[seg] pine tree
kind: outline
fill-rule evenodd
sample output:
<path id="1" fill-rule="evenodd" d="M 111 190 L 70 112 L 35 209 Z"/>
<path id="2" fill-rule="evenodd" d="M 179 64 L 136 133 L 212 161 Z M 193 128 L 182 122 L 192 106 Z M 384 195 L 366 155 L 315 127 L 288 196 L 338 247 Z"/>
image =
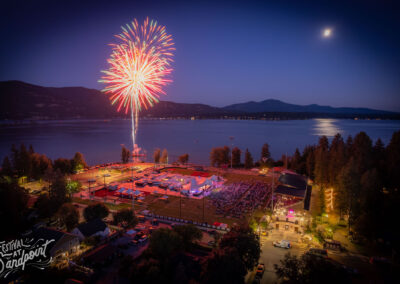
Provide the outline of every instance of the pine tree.
<path id="1" fill-rule="evenodd" d="M 249 149 L 246 149 L 245 156 L 245 162 L 244 167 L 248 169 L 253 167 L 253 159 L 251 153 L 247 150 Z"/>
<path id="2" fill-rule="evenodd" d="M 337 204 L 339 212 L 343 215 L 344 214 L 349 214 L 349 230 L 352 225 L 359 212 L 359 206 L 358 197 L 360 193 L 360 177 L 357 172 L 355 160 L 351 157 L 346 166 L 342 168 L 338 178 L 339 186 L 339 193 L 337 197 L 338 198 L 335 204 Z"/>
<path id="3" fill-rule="evenodd" d="M 1 174 L 8 176 L 12 176 L 13 172 L 12 166 L 10 161 L 7 155 L 3 160 L 1 171 Z"/>
<path id="4" fill-rule="evenodd" d="M 353 149 L 352 153 L 352 157 L 354 157 L 354 159 L 359 175 L 362 175 L 366 170 L 371 168 L 373 164 L 372 142 L 371 140 L 365 132 L 360 132 L 355 136 L 352 149 Z"/>
<path id="5" fill-rule="evenodd" d="M 329 184 L 334 187 L 337 188 L 338 183 L 337 178 L 339 173 L 342 168 L 346 163 L 345 149 L 345 145 L 342 137 L 339 133 L 337 134 L 336 134 L 332 141 L 331 146 L 329 152 Z"/>
<path id="6" fill-rule="evenodd" d="M 269 144 L 265 143 L 262 147 L 261 156 L 261 158 L 267 158 L 267 159 L 271 157 L 270 151 L 269 148 Z"/>
<path id="7" fill-rule="evenodd" d="M 27 149 L 26 148 L 24 144 L 21 144 L 19 153 L 19 157 L 17 165 L 18 165 L 18 169 L 19 176 L 24 176 L 31 177 L 32 165 L 31 155 Z"/>
<path id="8" fill-rule="evenodd" d="M 300 172 L 301 166 L 301 156 L 300 152 L 298 148 L 297 147 L 293 156 L 290 160 L 290 168 L 296 171 L 296 172 Z"/>
<path id="9" fill-rule="evenodd" d="M 400 189 L 399 184 L 400 162 L 400 131 L 398 131 L 393 133 L 392 137 L 389 144 L 388 144 L 386 152 L 386 163 L 387 181 L 388 187 L 392 189 L 396 189 L 394 188 Z"/>
<path id="10" fill-rule="evenodd" d="M 326 136 L 322 136 L 319 140 L 319 142 L 315 152 L 315 170 L 314 168 L 315 180 L 316 182 L 323 187 L 324 187 L 328 184 L 329 178 L 328 170 L 329 164 L 329 142 Z"/>
<path id="11" fill-rule="evenodd" d="M 314 179 L 315 158 L 315 146 L 306 146 L 303 151 L 302 160 L 304 161 L 305 165 L 304 170 L 304 174 L 305 174 L 312 179 Z"/>
<path id="12" fill-rule="evenodd" d="M 236 167 L 240 165 L 241 161 L 241 151 L 238 147 L 234 147 L 236 148 L 233 148 L 232 153 L 232 162 L 233 166 L 237 166 Z"/>

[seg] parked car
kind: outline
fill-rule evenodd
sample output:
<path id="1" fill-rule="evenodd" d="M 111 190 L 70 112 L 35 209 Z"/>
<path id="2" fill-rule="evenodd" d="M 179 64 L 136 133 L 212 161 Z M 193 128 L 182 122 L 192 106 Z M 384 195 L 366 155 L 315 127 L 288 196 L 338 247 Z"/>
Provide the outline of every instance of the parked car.
<path id="1" fill-rule="evenodd" d="M 141 244 L 141 242 L 145 242 L 148 238 L 148 236 L 146 235 L 144 235 L 138 240 Z"/>
<path id="2" fill-rule="evenodd" d="M 139 222 L 143 223 L 143 222 L 147 221 L 146 220 L 145 216 L 141 215 L 138 215 L 137 217 Z"/>
<path id="3" fill-rule="evenodd" d="M 343 251 L 343 248 L 340 242 L 335 240 L 326 240 L 324 244 L 324 249 L 329 249 L 334 250 Z"/>
<path id="4" fill-rule="evenodd" d="M 139 232 L 135 235 L 134 240 L 139 240 L 144 234 L 145 236 L 144 232 Z"/>
<path id="5" fill-rule="evenodd" d="M 133 240 L 130 241 L 129 244 L 130 245 L 136 246 L 138 244 L 138 240 L 133 239 Z"/>
<path id="6" fill-rule="evenodd" d="M 139 231 L 143 231 L 146 230 L 146 226 L 140 225 L 142 226 L 137 226 L 136 225 L 135 230 Z M 144 232 L 139 232 L 142 233 Z"/>
<path id="7" fill-rule="evenodd" d="M 384 257 L 374 256 L 370 258 L 369 262 L 374 265 L 380 268 L 386 269 L 390 268 L 391 264 L 390 260 Z"/>
<path id="8" fill-rule="evenodd" d="M 280 240 L 282 241 L 274 241 L 273 244 L 276 248 L 277 247 L 288 249 L 292 247 L 291 246 L 290 242 L 285 240 Z"/>
<path id="9" fill-rule="evenodd" d="M 326 249 L 311 248 L 311 250 L 310 248 L 306 254 L 315 256 L 324 258 L 328 258 L 328 253 Z"/>
<path id="10" fill-rule="evenodd" d="M 259 263 L 257 267 L 256 274 L 256 276 L 262 277 L 262 276 L 264 273 L 265 269 L 265 265 L 263 263 Z"/>

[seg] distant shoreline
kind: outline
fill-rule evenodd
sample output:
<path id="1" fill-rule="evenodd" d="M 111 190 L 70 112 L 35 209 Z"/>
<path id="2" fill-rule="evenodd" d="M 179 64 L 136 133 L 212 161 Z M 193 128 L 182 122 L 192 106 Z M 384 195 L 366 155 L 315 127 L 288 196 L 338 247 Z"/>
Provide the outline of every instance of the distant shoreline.
<path id="1" fill-rule="evenodd" d="M 300 120 L 327 119 L 352 120 L 373 121 L 388 120 L 392 121 L 396 121 L 400 120 L 400 118 L 380 118 L 358 117 L 336 117 L 328 116 L 324 117 L 316 116 L 317 117 L 301 118 L 284 118 L 276 117 L 272 118 L 254 117 L 239 117 L 241 118 L 233 117 L 141 117 L 140 120 L 150 121 L 153 120 L 163 121 L 166 120 L 229 120 L 240 121 L 244 120 L 269 121 L 277 121 Z M 53 118 L 43 119 L 45 118 L 29 119 L 0 119 L 0 126 L 16 125 L 20 125 L 37 124 L 49 122 L 65 122 L 72 121 L 70 122 L 83 121 L 91 122 L 100 121 L 104 122 L 111 121 L 126 120 L 130 120 L 130 118 L 120 118 L 64 118 L 63 119 Z"/>

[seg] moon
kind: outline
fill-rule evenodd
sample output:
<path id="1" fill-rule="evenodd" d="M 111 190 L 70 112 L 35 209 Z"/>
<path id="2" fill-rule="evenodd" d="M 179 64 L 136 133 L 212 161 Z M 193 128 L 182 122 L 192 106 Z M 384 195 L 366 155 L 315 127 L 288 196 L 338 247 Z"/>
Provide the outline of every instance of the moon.
<path id="1" fill-rule="evenodd" d="M 332 29 L 330 28 L 325 28 L 322 33 L 322 35 L 324 38 L 328 38 L 332 36 Z"/>

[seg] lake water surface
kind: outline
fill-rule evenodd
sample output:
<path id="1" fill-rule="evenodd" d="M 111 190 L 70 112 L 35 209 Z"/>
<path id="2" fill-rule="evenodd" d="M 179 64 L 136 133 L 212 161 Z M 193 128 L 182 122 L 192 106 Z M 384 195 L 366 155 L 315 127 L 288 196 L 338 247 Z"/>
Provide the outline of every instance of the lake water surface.
<path id="1" fill-rule="evenodd" d="M 379 136 L 387 145 L 394 131 L 400 130 L 400 121 L 321 119 L 305 120 L 268 121 L 254 120 L 140 120 L 137 143 L 148 152 L 148 160 L 151 160 L 152 154 L 155 148 L 167 149 L 173 162 L 181 154 L 188 153 L 190 157 L 190 162 L 209 164 L 209 154 L 212 147 L 228 145 L 238 146 L 243 152 L 248 147 L 255 160 L 260 158 L 261 148 L 264 143 L 269 143 L 273 158 L 280 158 L 283 153 L 293 154 L 297 146 L 301 151 L 306 145 L 317 143 L 319 136 L 325 135 L 331 138 L 337 133 L 341 133 L 345 137 L 364 131 L 375 141 Z M 54 159 L 59 157 L 72 158 L 75 152 L 82 152 L 90 165 L 120 160 L 121 143 L 131 149 L 130 120 L 69 120 L 67 121 L 40 121 L 33 124 L 7 125 L 0 125 L 0 159 L 9 154 L 11 145 L 23 143 L 27 145 L 32 144 L 36 152 L 43 153 Z"/>

